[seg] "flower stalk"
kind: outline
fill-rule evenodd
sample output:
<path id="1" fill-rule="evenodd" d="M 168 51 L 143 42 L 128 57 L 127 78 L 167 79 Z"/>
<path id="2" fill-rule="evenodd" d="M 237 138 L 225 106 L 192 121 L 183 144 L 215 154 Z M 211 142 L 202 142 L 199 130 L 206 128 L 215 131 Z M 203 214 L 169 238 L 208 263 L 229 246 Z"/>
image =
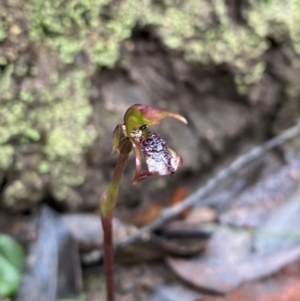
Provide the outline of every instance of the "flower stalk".
<path id="1" fill-rule="evenodd" d="M 130 154 L 133 148 L 136 159 L 136 171 L 133 184 L 137 184 L 139 181 L 143 180 L 152 175 L 173 175 L 182 164 L 182 158 L 167 146 L 166 142 L 163 137 L 151 132 L 149 127 L 157 124 L 166 117 L 172 117 L 177 119 L 184 123 L 188 123 L 183 116 L 167 111 L 163 111 L 140 104 L 135 104 L 128 109 L 124 116 L 124 123 L 116 126 L 113 135 L 113 152 L 117 151 L 119 155 L 118 159 L 112 179 L 105 192 L 101 195 L 99 206 L 102 225 L 104 233 L 104 261 L 106 280 L 107 301 L 114 301 L 114 274 L 113 270 L 114 264 L 112 220 L 119 190 L 119 185 L 127 163 Z M 142 173 L 142 154 L 144 157 L 148 168 L 147 172 Z"/>

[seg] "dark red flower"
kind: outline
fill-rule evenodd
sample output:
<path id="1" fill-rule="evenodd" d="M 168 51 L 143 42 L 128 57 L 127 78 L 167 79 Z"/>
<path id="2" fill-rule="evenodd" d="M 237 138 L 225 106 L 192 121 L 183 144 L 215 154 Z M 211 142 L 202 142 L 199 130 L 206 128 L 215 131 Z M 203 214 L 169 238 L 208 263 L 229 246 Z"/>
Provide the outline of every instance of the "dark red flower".
<path id="1" fill-rule="evenodd" d="M 150 130 L 149 126 L 158 124 L 163 119 L 166 117 L 173 117 L 187 124 L 186 120 L 182 115 L 160 110 L 140 104 L 135 104 L 126 111 L 123 125 L 117 125 L 114 131 L 113 146 L 113 151 L 117 150 L 120 152 L 129 152 L 132 150 L 128 148 L 128 141 L 129 139 L 135 151 L 136 161 L 136 174 L 133 182 L 134 184 L 152 175 L 173 175 L 182 164 L 183 160 L 177 153 L 168 147 L 165 139 Z M 148 168 L 148 172 L 142 173 L 142 154 L 143 154 Z"/>

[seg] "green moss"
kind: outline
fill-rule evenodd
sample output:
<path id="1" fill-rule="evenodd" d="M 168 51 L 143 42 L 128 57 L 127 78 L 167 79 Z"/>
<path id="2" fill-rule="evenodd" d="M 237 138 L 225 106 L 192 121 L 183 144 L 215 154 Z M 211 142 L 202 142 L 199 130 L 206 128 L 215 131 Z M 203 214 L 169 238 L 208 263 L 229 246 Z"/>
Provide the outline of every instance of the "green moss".
<path id="1" fill-rule="evenodd" d="M 23 197 L 27 195 L 27 189 L 24 183 L 20 180 L 15 180 L 7 187 L 4 193 L 4 198 L 8 206 L 13 207 L 15 206 L 17 201 L 19 200 L 23 200 L 25 198 Z"/>
<path id="2" fill-rule="evenodd" d="M 235 24 L 229 17 L 224 0 L 216 0 L 212 1 L 204 0 L 151 1 L 129 0 L 116 1 L 108 0 L 30 0 L 28 6 L 29 34 L 32 40 L 47 46 L 57 52 L 62 62 L 69 64 L 75 61 L 77 55 L 86 54 L 92 65 L 107 66 L 112 67 L 120 58 L 120 45 L 122 41 L 130 36 L 133 28 L 137 24 L 151 25 L 156 27 L 165 44 L 171 48 L 182 50 L 186 59 L 206 63 L 227 63 L 237 68 L 242 76 L 246 73 L 252 73 L 256 66 L 267 46 L 265 36 L 273 23 L 277 22 L 286 24 L 291 34 L 296 50 L 300 52 L 300 34 L 298 27 L 300 20 L 300 4 L 298 0 L 285 1 L 273 0 L 250 1 L 250 5 L 244 9 L 244 15 L 252 27 Z"/>
<path id="3" fill-rule="evenodd" d="M 10 165 L 12 164 L 14 151 L 12 146 L 10 145 L 0 145 L 0 175 L 2 170 L 2 173 L 9 168 Z"/>
<path id="4" fill-rule="evenodd" d="M 50 169 L 49 163 L 46 161 L 40 161 L 38 165 L 38 170 L 41 174 L 45 174 L 49 173 Z"/>
<path id="5" fill-rule="evenodd" d="M 50 181 L 53 194 L 58 200 L 68 201 L 69 205 L 75 206 L 81 201 L 80 197 L 73 191 L 71 187 L 77 186 L 83 183 L 85 176 L 85 168 L 80 168 L 83 155 L 96 137 L 96 130 L 91 126 L 87 126 L 87 121 L 91 114 L 91 107 L 88 100 L 89 92 L 89 83 L 84 72 L 75 70 L 62 77 L 56 77 L 51 85 L 41 91 L 33 91 L 34 97 L 40 105 L 34 110 L 30 110 L 30 120 L 34 124 L 41 134 L 45 136 L 44 146 L 41 151 L 41 159 L 38 163 L 39 172 L 43 174 L 46 173 L 50 175 Z"/>
<path id="6" fill-rule="evenodd" d="M 6 37 L 7 36 L 5 31 L 3 30 L 5 29 L 0 28 L 0 42 L 4 40 Z"/>
<path id="7" fill-rule="evenodd" d="M 35 0 L 31 24 L 30 36 L 36 41 L 44 43 L 49 47 L 56 50 L 64 63 L 72 63 L 78 54 L 85 53 L 92 65 L 107 66 L 112 67 L 120 58 L 120 45 L 122 41 L 130 36 L 133 28 L 137 24 L 154 26 L 165 44 L 170 48 L 182 51 L 187 61 L 220 64 L 225 63 L 234 67 L 238 77 L 244 81 L 241 85 L 247 86 L 259 81 L 264 70 L 264 66 L 260 63 L 261 57 L 268 45 L 265 39 L 265 35 L 273 21 L 285 22 L 290 30 L 296 49 L 300 48 L 298 24 L 300 20 L 300 5 L 298 0 L 286 1 L 275 0 L 263 1 L 250 1 L 251 5 L 244 9 L 244 17 L 249 20 L 251 27 L 236 24 L 229 18 L 226 5 L 224 0 L 216 0 L 212 1 L 204 0 L 151 1 L 129 0 L 116 1 L 108 0 L 79 0 L 75 1 L 51 0 Z"/>
<path id="8" fill-rule="evenodd" d="M 58 52 L 61 60 L 68 64 L 74 62 L 76 55 L 83 52 L 87 54 L 91 62 L 103 66 L 113 66 L 119 57 L 119 45 L 122 40 L 130 35 L 132 26 L 128 30 L 126 34 L 122 23 L 111 20 L 106 20 L 100 17 L 106 6 L 113 1 L 101 0 L 80 0 L 76 1 L 50 0 L 35 0 L 34 4 L 33 15 L 31 21 L 31 28 L 30 35 L 34 41 L 41 42 Z"/>
<path id="9" fill-rule="evenodd" d="M 297 0 L 282 1 L 278 0 L 264 0 L 256 1 L 250 1 L 251 7 L 252 8 L 245 13 L 248 19 L 249 23 L 252 27 L 259 37 L 264 38 L 268 35 L 274 35 L 278 37 L 278 35 L 290 35 L 294 46 L 297 53 L 300 54 L 300 32 L 299 28 L 300 20 L 300 2 Z"/>
<path id="10" fill-rule="evenodd" d="M 96 137 L 96 130 L 90 125 L 86 125 L 91 113 L 91 107 L 88 100 L 90 86 L 84 71 L 71 70 L 60 77 L 53 76 L 50 84 L 42 89 L 36 88 L 34 84 L 26 86 L 26 90 L 21 89 L 16 99 L 2 100 L 2 106 L 0 124 L 0 170 L 6 169 L 10 164 L 16 170 L 26 170 L 37 175 L 32 177 L 28 175 L 8 185 L 4 197 L 6 204 L 18 207 L 17 202 L 21 202 L 26 195 L 30 195 L 30 191 L 36 189 L 37 183 L 45 181 L 40 178 L 47 174 L 46 182 L 50 184 L 52 194 L 59 200 L 63 200 L 71 206 L 78 204 L 82 200 L 72 187 L 82 184 L 85 178 L 85 169 L 82 165 L 82 157 Z M 12 163 L 13 145 L 11 141 L 13 136 L 18 154 L 16 161 Z M 39 143 L 39 147 L 35 148 L 34 153 L 30 154 L 30 165 L 28 165 L 28 155 L 34 143 Z"/>
<path id="11" fill-rule="evenodd" d="M 74 163 L 79 163 L 83 149 L 90 145 L 95 136 L 95 132 L 93 128 L 84 128 L 87 120 L 91 113 L 91 107 L 88 102 L 89 90 L 89 83 L 84 72 L 78 71 L 74 71 L 74 73 L 66 75 L 65 79 L 60 79 L 47 89 L 42 91 L 42 95 L 45 96 L 45 102 L 51 104 L 51 108 L 42 106 L 38 109 L 31 112 L 32 118 L 36 120 L 41 130 L 48 133 L 47 142 L 44 149 L 46 156 L 52 160 L 61 159 L 67 159 Z"/>
<path id="12" fill-rule="evenodd" d="M 5 68 L 3 73 L 1 74 L 0 72 L 0 94 L 1 96 L 0 101 L 4 101 L 6 99 L 10 99 L 11 97 L 11 93 L 10 89 L 12 85 L 12 79 L 13 69 L 13 65 L 10 64 Z M 1 115 L 1 111 L 0 113 Z"/>
<path id="13" fill-rule="evenodd" d="M 45 78 L 26 77 L 26 81 L 15 89 L 15 82 L 12 77 L 16 76 L 14 65 L 8 65 L 0 76 L 0 87 L 2 94 L 0 98 L 1 109 L 0 114 L 0 172 L 1 178 L 8 168 L 18 179 L 8 183 L 3 196 L 3 200 L 6 205 L 16 208 L 21 208 L 29 206 L 26 199 L 31 203 L 40 200 L 46 185 L 50 188 L 50 193 L 57 199 L 65 202 L 71 207 L 75 207 L 82 200 L 73 188 L 83 183 L 85 179 L 85 167 L 82 163 L 83 156 L 96 138 L 96 132 L 93 126 L 88 124 L 92 111 L 89 101 L 90 86 L 89 73 L 85 70 L 79 70 L 71 68 L 60 74 L 54 73 Z"/>
<path id="14" fill-rule="evenodd" d="M 149 15 L 145 18 L 145 22 L 153 23 L 157 26 L 158 30 L 164 41 L 170 48 L 179 49 L 183 51 L 186 60 L 194 62 L 200 62 L 204 64 L 221 64 L 225 63 L 234 67 L 237 75 L 245 86 L 249 85 L 259 80 L 264 70 L 264 66 L 260 62 L 262 55 L 267 47 L 267 43 L 252 30 L 244 26 L 235 24 L 228 16 L 227 8 L 224 1 L 220 0 L 212 1 L 191 1 L 176 1 L 177 5 L 166 1 L 165 8 L 161 13 L 161 17 Z"/>

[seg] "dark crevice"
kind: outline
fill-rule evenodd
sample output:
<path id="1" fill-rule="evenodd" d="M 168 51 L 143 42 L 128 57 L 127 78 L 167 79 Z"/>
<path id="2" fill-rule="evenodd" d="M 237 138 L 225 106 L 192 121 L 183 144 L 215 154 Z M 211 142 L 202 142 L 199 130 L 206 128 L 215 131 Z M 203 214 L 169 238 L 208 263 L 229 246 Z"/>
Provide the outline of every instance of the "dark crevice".
<path id="1" fill-rule="evenodd" d="M 49 194 L 44 198 L 43 202 L 56 211 L 62 213 L 68 212 L 70 208 L 68 208 L 64 202 L 61 202 L 57 200 Z"/>
<path id="2" fill-rule="evenodd" d="M 7 183 L 7 177 L 4 176 L 2 179 L 0 177 L 0 194 L 1 194 L 3 190 Z"/>
<path id="3" fill-rule="evenodd" d="M 7 182 L 7 177 L 5 176 L 2 177 L 4 178 L 0 178 L 0 204 L 2 203 L 1 201 L 5 186 L 6 186 L 8 181 Z M 1 210 L 1 205 L 0 208 Z"/>
<path id="4" fill-rule="evenodd" d="M 236 23 L 242 25 L 246 25 L 247 22 L 246 21 L 243 15 L 243 9 L 248 5 L 248 1 L 246 0 L 225 0 L 226 4 L 228 8 L 228 13 L 231 19 Z"/>

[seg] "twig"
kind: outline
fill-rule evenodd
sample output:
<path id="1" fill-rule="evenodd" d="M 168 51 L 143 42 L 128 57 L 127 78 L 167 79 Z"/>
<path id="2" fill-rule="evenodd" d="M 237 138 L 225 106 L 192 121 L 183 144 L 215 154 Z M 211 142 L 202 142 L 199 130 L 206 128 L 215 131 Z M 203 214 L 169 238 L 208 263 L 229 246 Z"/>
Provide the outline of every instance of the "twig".
<path id="1" fill-rule="evenodd" d="M 193 206 L 204 198 L 223 181 L 234 174 L 240 169 L 266 153 L 272 149 L 300 135 L 300 124 L 297 125 L 285 131 L 281 134 L 265 143 L 264 145 L 253 148 L 252 150 L 245 154 L 240 156 L 227 167 L 220 172 L 214 177 L 208 181 L 206 185 L 200 188 L 180 203 L 162 211 L 160 215 L 155 221 L 144 227 L 131 236 L 126 238 L 114 246 L 118 248 L 126 246 L 132 243 L 143 236 L 159 228 L 167 221 L 175 217 L 184 210 Z M 207 205 L 204 201 L 201 205 L 205 206 Z"/>

